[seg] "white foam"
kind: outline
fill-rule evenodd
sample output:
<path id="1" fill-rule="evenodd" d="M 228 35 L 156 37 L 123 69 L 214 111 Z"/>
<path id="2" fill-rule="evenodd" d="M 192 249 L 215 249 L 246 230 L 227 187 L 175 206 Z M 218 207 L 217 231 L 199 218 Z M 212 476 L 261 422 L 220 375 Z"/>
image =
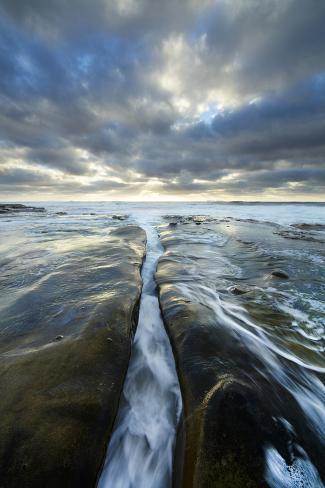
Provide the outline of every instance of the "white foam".
<path id="1" fill-rule="evenodd" d="M 296 458 L 291 465 L 287 465 L 285 461 L 277 450 L 270 445 L 266 450 L 265 454 L 266 458 L 266 469 L 265 478 L 271 488 L 324 488 L 324 486 L 315 467 L 311 462 L 306 453 L 300 446 L 299 449 L 301 456 Z"/>
<path id="2" fill-rule="evenodd" d="M 182 408 L 180 391 L 171 348 L 162 320 L 155 288 L 154 274 L 159 256 L 163 251 L 156 232 L 150 225 L 145 225 L 147 236 L 147 256 L 142 270 L 143 290 L 140 305 L 138 328 L 135 337 L 132 353 L 115 428 L 108 449 L 105 465 L 97 487 L 102 488 L 166 488 L 172 485 L 172 468 L 176 429 Z"/>

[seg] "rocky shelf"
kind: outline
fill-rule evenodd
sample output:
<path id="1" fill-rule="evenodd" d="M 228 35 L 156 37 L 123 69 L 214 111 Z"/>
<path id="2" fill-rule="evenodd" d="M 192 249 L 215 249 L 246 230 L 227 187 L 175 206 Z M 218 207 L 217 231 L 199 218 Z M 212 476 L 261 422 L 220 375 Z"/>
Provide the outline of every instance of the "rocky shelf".
<path id="1" fill-rule="evenodd" d="M 0 203 L 0 214 L 7 214 L 23 212 L 46 212 L 45 208 L 41 207 L 28 206 L 21 204 Z"/>

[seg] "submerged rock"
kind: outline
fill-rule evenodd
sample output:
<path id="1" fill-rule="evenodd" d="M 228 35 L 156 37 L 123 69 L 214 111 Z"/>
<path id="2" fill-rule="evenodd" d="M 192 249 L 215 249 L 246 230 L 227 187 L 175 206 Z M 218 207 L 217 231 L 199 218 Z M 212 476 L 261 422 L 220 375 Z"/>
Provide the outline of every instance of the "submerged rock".
<path id="1" fill-rule="evenodd" d="M 95 486 L 105 455 L 117 410 L 130 355 L 132 337 L 136 326 L 141 284 L 140 270 L 145 252 L 146 233 L 138 226 L 122 226 L 111 231 L 108 238 L 88 241 L 74 253 L 66 256 L 64 265 L 60 267 L 27 296 L 23 302 L 15 301 L 8 316 L 8 324 L 2 316 L 2 332 L 0 344 L 0 386 L 2 394 L 0 406 L 0 485 L 5 488 L 22 487 L 45 488 Z M 60 333 L 53 341 L 53 332 L 59 317 L 47 323 L 48 317 L 35 312 L 30 321 L 23 323 L 24 315 L 19 315 L 19 310 L 25 310 L 27 303 L 40 303 L 41 309 L 50 310 L 53 304 L 60 301 L 68 319 L 60 322 Z M 76 290 L 81 290 L 82 295 L 76 295 Z"/>

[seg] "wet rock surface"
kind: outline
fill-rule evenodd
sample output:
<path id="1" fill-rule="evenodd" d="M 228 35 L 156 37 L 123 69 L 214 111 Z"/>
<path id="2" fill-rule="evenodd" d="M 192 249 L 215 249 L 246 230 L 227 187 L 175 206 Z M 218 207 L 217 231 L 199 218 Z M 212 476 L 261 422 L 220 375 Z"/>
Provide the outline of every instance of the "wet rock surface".
<path id="1" fill-rule="evenodd" d="M 46 212 L 45 208 L 41 207 L 28 206 L 21 204 L 0 204 L 0 214 L 9 214 L 21 212 Z"/>
<path id="2" fill-rule="evenodd" d="M 140 227 L 118 223 L 95 238 L 88 229 L 81 235 L 78 229 L 67 234 L 57 232 L 46 241 L 37 241 L 37 228 L 23 251 L 19 245 L 4 257 L 0 254 L 2 275 L 1 279 L 0 384 L 2 393 L 0 405 L 0 487 L 67 487 L 94 486 L 103 461 L 114 421 L 130 355 L 131 339 L 135 331 L 141 286 L 140 270 L 145 252 L 145 233 Z"/>
<path id="3" fill-rule="evenodd" d="M 258 487 L 269 486 L 265 474 L 271 467 L 266 464 L 266 451 L 271 445 L 288 466 L 294 466 L 298 459 L 310 459 L 324 480 L 322 422 L 319 409 L 323 403 L 320 371 L 324 371 L 322 314 L 318 314 L 316 321 L 309 299 L 316 305 L 322 296 L 322 278 L 317 260 L 325 257 L 320 243 L 315 242 L 312 249 L 301 241 L 288 242 L 283 237 L 274 234 L 274 226 L 250 220 L 224 220 L 168 216 L 166 224 L 159 229 L 165 252 L 160 259 L 156 275 L 163 319 L 173 347 L 183 396 L 184 420 L 180 433 L 175 467 L 182 470 L 182 477 L 177 476 L 177 487 Z M 273 271 L 281 271 L 281 279 L 274 278 Z M 178 226 L 170 226 L 168 222 L 177 222 Z"/>
<path id="4" fill-rule="evenodd" d="M 275 233 L 287 239 L 296 240 L 303 240 L 311 242 L 318 242 L 325 243 L 325 231 L 324 226 L 318 225 L 320 226 L 316 226 L 305 224 L 296 225 L 285 228 L 278 228 Z"/>
<path id="5" fill-rule="evenodd" d="M 303 223 L 299 223 L 297 224 L 293 224 L 292 227 L 303 230 L 311 231 L 315 231 L 324 232 L 325 230 L 325 225 L 321 224 L 313 224 Z"/>
<path id="6" fill-rule="evenodd" d="M 123 221 L 127 219 L 128 217 L 128 215 L 122 214 L 115 214 L 110 217 L 114 220 L 116 220 Z"/>

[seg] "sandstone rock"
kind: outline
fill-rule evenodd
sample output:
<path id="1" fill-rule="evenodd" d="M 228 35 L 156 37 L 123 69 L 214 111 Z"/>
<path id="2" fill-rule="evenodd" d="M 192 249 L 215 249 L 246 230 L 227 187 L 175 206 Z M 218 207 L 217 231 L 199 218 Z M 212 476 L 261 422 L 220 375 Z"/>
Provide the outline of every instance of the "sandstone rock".
<path id="1" fill-rule="evenodd" d="M 145 232 L 137 226 L 123 226 L 112 231 L 105 240 L 79 250 L 77 259 L 70 259 L 26 298 L 27 303 L 32 303 L 44 297 L 53 302 L 60 297 L 65 308 L 70 307 L 78 312 L 78 322 L 63 322 L 60 326 L 60 333 L 53 342 L 54 320 L 50 325 L 36 320 L 20 325 L 21 316 L 15 325 L 15 316 L 24 304 L 15 303 L 11 315 L 12 319 L 1 335 L 0 350 L 0 386 L 2 394 L 0 405 L 0 471 L 1 487 L 52 488 L 94 487 L 106 452 L 116 414 L 130 355 L 132 337 L 136 326 L 141 284 L 140 270 L 145 252 Z M 84 293 L 80 305 L 71 302 L 71 292 L 75 291 L 78 286 Z M 100 280 L 100 293 L 97 299 L 93 290 L 96 280 Z M 83 306 L 89 294 L 88 308 Z M 95 298 L 98 304 L 90 307 Z M 108 333 L 112 340 L 107 341 Z"/>
<path id="2" fill-rule="evenodd" d="M 205 230 L 192 224 L 191 232 L 183 231 L 181 223 L 176 229 L 166 228 L 161 230 L 161 240 L 165 250 L 159 261 L 156 276 L 163 319 L 174 351 L 183 399 L 183 420 L 178 434 L 175 482 L 176 488 L 241 488 L 245 487 L 258 488 L 267 486 L 264 475 L 266 469 L 264 448 L 268 445 L 274 446 L 289 465 L 292 461 L 290 447 L 297 441 L 308 453 L 321 475 L 325 476 L 321 454 L 322 450 L 320 441 L 306 421 L 302 408 L 281 381 L 276 381 L 270 372 L 268 363 L 263 361 L 263 353 L 255 353 L 262 347 L 258 342 L 250 349 L 249 330 L 247 336 L 241 329 L 240 318 L 232 327 L 230 314 L 224 321 L 225 309 L 219 306 L 213 307 L 213 296 L 217 287 L 222 291 L 229 289 L 225 283 L 232 281 L 231 268 L 224 265 L 225 260 L 236 259 L 236 263 L 244 263 L 246 272 L 239 275 L 253 289 L 260 275 L 260 285 L 270 258 L 255 252 L 255 245 L 247 250 L 235 227 L 243 229 L 241 222 L 234 223 L 224 246 L 215 245 L 210 229 L 209 240 L 203 239 Z M 272 309 L 266 307 L 266 312 L 258 294 L 250 297 L 257 309 L 270 316 Z M 278 313 L 274 320 L 274 327 L 284 323 L 285 315 Z M 254 226 L 250 235 L 253 240 L 256 222 L 244 222 L 245 226 Z M 231 304 L 244 289 L 233 285 L 236 290 Z M 278 420 L 284 417 L 292 427 L 292 431 Z M 220 235 L 219 223 L 215 234 Z M 284 367 L 289 369 L 292 365 L 288 362 Z"/>

